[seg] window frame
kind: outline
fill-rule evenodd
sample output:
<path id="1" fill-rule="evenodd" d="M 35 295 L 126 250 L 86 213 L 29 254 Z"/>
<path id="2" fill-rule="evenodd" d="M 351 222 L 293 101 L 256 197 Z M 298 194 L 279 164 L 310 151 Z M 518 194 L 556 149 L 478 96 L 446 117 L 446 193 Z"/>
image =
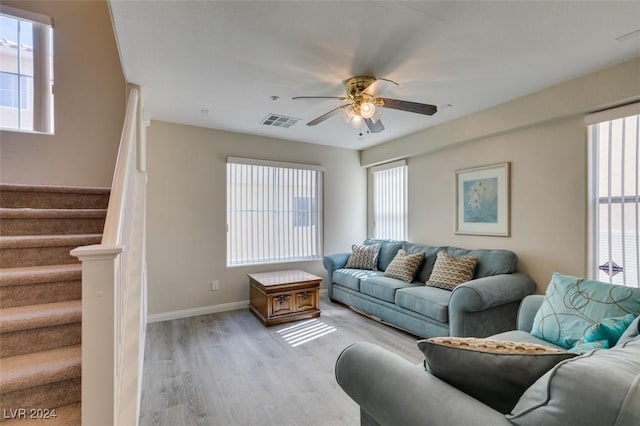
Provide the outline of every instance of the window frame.
<path id="1" fill-rule="evenodd" d="M 408 196 L 409 179 L 408 178 L 408 163 L 406 159 L 396 161 L 372 167 L 370 168 L 372 180 L 371 188 L 372 200 L 371 204 L 372 212 L 371 218 L 373 223 L 372 230 L 373 238 L 378 239 L 389 239 L 403 241 L 408 240 L 408 225 L 409 219 Z M 390 233 L 388 225 L 384 230 L 381 224 L 381 212 L 384 208 L 380 202 L 380 198 L 384 198 L 384 201 L 394 201 L 402 207 L 398 213 L 394 212 L 394 216 L 401 216 L 402 220 L 400 224 L 393 226 L 397 232 L 398 228 L 400 233 Z M 385 182 L 385 189 L 378 186 L 379 179 L 385 174 L 393 170 L 397 170 L 401 176 L 401 188 L 390 188 L 391 182 Z"/>
<path id="2" fill-rule="evenodd" d="M 32 25 L 33 43 L 32 49 L 33 55 L 33 75 L 21 72 L 21 51 L 18 47 L 17 71 L 0 71 L 4 75 L 17 77 L 18 83 L 18 106 L 0 106 L 0 108 L 17 109 L 17 127 L 7 122 L 0 121 L 0 130 L 24 133 L 33 133 L 54 134 L 53 68 L 53 20 L 48 16 L 0 4 L 0 14 L 7 17 L 18 21 L 18 36 L 16 42 L 20 46 L 20 28 L 24 22 Z M 25 113 L 31 114 L 31 126 L 25 127 L 23 122 Z M 22 94 L 26 91 L 27 95 L 27 106 L 22 106 Z M 26 90 L 21 89 L 23 85 L 27 85 Z"/>
<path id="3" fill-rule="evenodd" d="M 600 259 L 600 208 L 604 205 L 608 207 L 611 215 L 611 207 L 620 205 L 623 210 L 625 206 L 635 207 L 636 259 L 636 274 L 631 273 L 635 278 L 635 286 L 640 287 L 640 241 L 638 240 L 640 231 L 640 210 L 639 206 L 640 196 L 640 184 L 638 180 L 640 173 L 640 134 L 636 134 L 635 162 L 636 161 L 634 173 L 636 181 L 634 189 L 635 194 L 623 193 L 617 195 L 611 194 L 611 182 L 608 181 L 608 194 L 603 195 L 599 194 L 600 152 L 600 141 L 598 135 L 598 125 L 602 123 L 611 123 L 616 120 L 639 116 L 636 123 L 636 132 L 640 131 L 640 102 L 610 109 L 587 115 L 584 122 L 587 127 L 588 177 L 587 223 L 588 228 L 587 243 L 587 276 L 592 279 L 603 280 L 599 271 L 603 271 Z M 617 265 L 622 267 L 622 284 L 613 282 L 614 274 L 616 267 L 609 263 L 609 275 L 608 282 L 633 287 L 633 281 L 627 279 L 627 273 L 624 269 L 624 265 Z M 611 246 L 612 238 L 608 232 L 608 242 L 609 262 L 614 261 L 611 254 L 613 250 Z M 610 173 L 612 151 L 608 150 L 607 169 Z M 624 177 L 627 173 L 623 168 L 621 179 L 621 191 L 625 190 Z M 623 260 L 623 264 L 626 259 L 626 246 L 622 244 L 621 249 Z M 624 223 L 625 212 L 621 210 L 621 217 Z M 611 140 L 605 142 L 610 146 Z M 623 235 L 622 242 L 626 239 Z M 626 139 L 622 144 L 626 144 Z"/>
<path id="4" fill-rule="evenodd" d="M 323 181 L 325 168 L 323 166 L 235 157 L 227 157 L 226 168 L 226 267 L 233 267 L 321 260 L 323 255 Z M 237 177 L 238 170 L 248 173 L 253 172 L 266 178 L 266 185 L 260 191 L 259 184 L 249 181 L 247 174 Z M 242 236 L 243 228 L 248 230 L 251 225 L 251 237 L 258 247 L 246 248 L 247 235 Z M 296 177 L 292 184 L 281 182 L 276 183 L 275 174 L 291 178 L 292 174 Z M 234 192 L 232 184 L 244 178 L 246 183 L 247 187 Z M 303 204 L 315 210 L 315 214 L 307 208 L 297 209 Z M 243 219 L 237 216 L 243 212 L 249 215 Z M 255 231 L 252 226 L 269 228 Z M 245 197 L 251 193 L 252 200 L 248 202 Z M 301 204 L 298 199 L 305 199 L 309 201 Z M 278 218 L 269 221 L 270 214 Z M 250 185 L 257 186 L 255 192 Z M 252 167 L 251 171 L 246 166 Z"/>

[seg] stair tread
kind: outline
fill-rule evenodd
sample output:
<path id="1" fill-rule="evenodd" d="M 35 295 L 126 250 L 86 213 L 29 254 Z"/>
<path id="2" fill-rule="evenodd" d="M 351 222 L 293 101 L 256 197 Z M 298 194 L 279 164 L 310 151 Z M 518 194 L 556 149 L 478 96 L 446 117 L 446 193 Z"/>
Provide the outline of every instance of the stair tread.
<path id="1" fill-rule="evenodd" d="M 29 305 L 0 309 L 0 333 L 12 332 L 78 322 L 81 322 L 82 312 L 82 304 L 81 300 L 73 300 L 69 301 L 57 302 L 35 305 Z"/>
<path id="2" fill-rule="evenodd" d="M 106 218 L 106 209 L 83 209 L 85 208 L 73 209 L 35 208 L 0 208 L 0 218 L 5 219 L 47 219 L 51 218 L 62 219 L 89 219 L 93 218 L 98 219 Z"/>
<path id="3" fill-rule="evenodd" d="M 39 352 L 0 358 L 1 367 L 0 372 L 0 393 L 7 393 L 55 382 L 80 377 L 81 373 L 81 345 L 73 345 Z"/>
<path id="4" fill-rule="evenodd" d="M 69 235 L 38 235 L 16 236 L 0 236 L 0 249 L 24 248 L 41 247 L 55 247 L 94 244 L 100 243 L 103 234 L 71 234 Z"/>
<path id="5" fill-rule="evenodd" d="M 30 426 L 34 425 L 59 426 L 81 426 L 81 403 L 74 403 L 76 404 L 71 404 L 60 407 L 52 408 L 49 413 L 53 417 L 46 419 L 18 419 L 18 418 L 2 422 L 2 426 Z"/>
<path id="6" fill-rule="evenodd" d="M 107 187 L 87 187 L 83 186 L 41 185 L 19 184 L 0 184 L 0 191 L 15 192 L 37 192 L 60 193 L 89 194 L 109 194 L 111 189 Z"/>
<path id="7" fill-rule="evenodd" d="M 76 264 L 48 265 L 5 268 L 0 269 L 0 286 L 21 285 L 62 281 L 71 280 L 80 280 L 82 273 L 82 265 L 78 263 Z"/>

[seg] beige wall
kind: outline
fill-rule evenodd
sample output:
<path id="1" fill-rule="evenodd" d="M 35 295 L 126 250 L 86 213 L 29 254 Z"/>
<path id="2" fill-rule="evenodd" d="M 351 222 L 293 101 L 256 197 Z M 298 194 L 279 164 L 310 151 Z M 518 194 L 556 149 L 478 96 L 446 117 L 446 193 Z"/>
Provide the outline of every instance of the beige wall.
<path id="1" fill-rule="evenodd" d="M 530 274 L 538 286 L 537 292 L 544 292 L 553 271 L 582 276 L 587 274 L 587 142 L 584 114 L 640 98 L 640 60 L 635 60 L 495 107 L 362 152 L 361 156 L 363 164 L 374 164 L 401 157 L 409 157 L 409 240 L 435 245 L 449 245 L 470 248 L 503 248 L 515 251 L 519 257 L 519 269 Z M 455 170 L 500 163 L 511 162 L 511 237 L 499 237 L 459 235 L 454 234 L 454 212 Z"/>
<path id="2" fill-rule="evenodd" d="M 366 170 L 360 167 L 358 151 L 253 136 L 162 122 L 153 121 L 147 132 L 148 150 L 148 215 L 147 221 L 148 267 L 148 307 L 150 315 L 248 300 L 249 295 L 247 274 L 252 272 L 300 268 L 324 277 L 325 272 L 320 261 L 314 261 L 263 266 L 226 268 L 225 264 L 226 248 L 226 156 L 233 156 L 324 165 L 326 169 L 324 180 L 324 248 L 326 253 L 350 250 L 350 244 L 365 239 L 366 229 L 366 197 L 363 189 L 366 185 Z M 220 289 L 214 292 L 210 290 L 212 280 L 220 281 Z"/>
<path id="3" fill-rule="evenodd" d="M 409 240 L 436 245 L 448 245 L 469 248 L 499 248 L 514 250 L 519 255 L 519 269 L 530 274 L 537 283 L 539 292 L 544 291 L 553 271 L 582 276 L 586 273 L 586 158 L 584 122 L 580 117 L 551 123 L 459 145 L 431 154 L 409 159 Z M 511 162 L 511 237 L 491 237 L 454 234 L 454 206 L 455 170 L 506 162 Z"/>
<path id="4" fill-rule="evenodd" d="M 5 131 L 0 132 L 0 181 L 6 183 L 51 184 L 91 186 L 110 186 L 123 122 L 125 106 L 125 83 L 106 1 L 21 1 L 3 0 L 3 4 L 53 17 L 54 24 L 54 85 L 55 135 L 33 134 Z"/>

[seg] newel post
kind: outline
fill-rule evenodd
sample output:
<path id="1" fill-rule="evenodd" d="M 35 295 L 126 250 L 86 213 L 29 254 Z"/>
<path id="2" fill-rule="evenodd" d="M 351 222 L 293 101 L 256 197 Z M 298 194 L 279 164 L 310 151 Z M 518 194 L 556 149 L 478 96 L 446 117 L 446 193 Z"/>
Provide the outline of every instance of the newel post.
<path id="1" fill-rule="evenodd" d="M 116 340 L 118 330 L 116 310 L 118 303 L 118 284 L 121 280 L 119 262 L 123 247 L 115 245 L 95 245 L 79 247 L 71 251 L 71 255 L 77 257 L 82 263 L 82 384 L 81 407 L 82 424 L 91 425 L 115 425 L 116 402 L 115 388 L 117 369 Z"/>

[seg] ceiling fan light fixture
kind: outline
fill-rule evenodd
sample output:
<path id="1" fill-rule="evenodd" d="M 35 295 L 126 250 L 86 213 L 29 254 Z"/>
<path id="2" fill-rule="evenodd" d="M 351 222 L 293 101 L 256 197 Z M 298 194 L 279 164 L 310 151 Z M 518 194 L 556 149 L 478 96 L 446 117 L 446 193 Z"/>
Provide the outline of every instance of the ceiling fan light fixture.
<path id="1" fill-rule="evenodd" d="M 360 114 L 363 118 L 367 119 L 373 117 L 376 111 L 375 105 L 371 102 L 363 102 L 360 106 Z"/>
<path id="2" fill-rule="evenodd" d="M 359 128 L 362 126 L 363 122 L 364 121 L 362 116 L 357 114 L 354 114 L 350 121 L 351 126 L 355 128 Z"/>
<path id="3" fill-rule="evenodd" d="M 342 116 L 344 120 L 344 122 L 348 124 L 350 123 L 352 119 L 356 114 L 352 106 L 347 106 L 342 109 Z"/>

